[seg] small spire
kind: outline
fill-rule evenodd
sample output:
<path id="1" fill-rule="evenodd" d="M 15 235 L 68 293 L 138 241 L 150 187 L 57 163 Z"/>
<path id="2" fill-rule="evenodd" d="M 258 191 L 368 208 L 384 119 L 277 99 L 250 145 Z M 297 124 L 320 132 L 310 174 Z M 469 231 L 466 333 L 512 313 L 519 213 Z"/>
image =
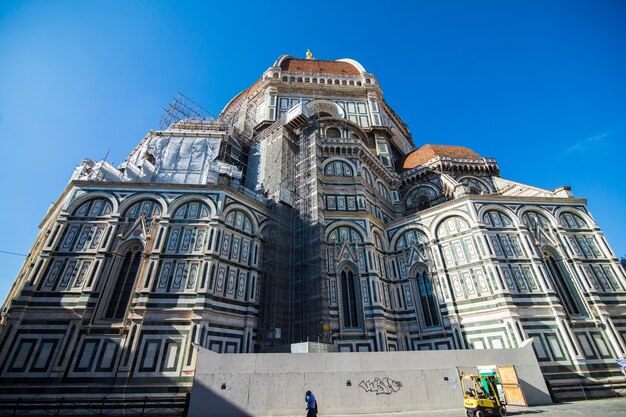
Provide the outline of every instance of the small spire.
<path id="1" fill-rule="evenodd" d="M 311 51 L 309 50 L 311 49 L 307 49 L 306 55 L 306 59 L 308 60 L 313 59 L 313 55 Z"/>

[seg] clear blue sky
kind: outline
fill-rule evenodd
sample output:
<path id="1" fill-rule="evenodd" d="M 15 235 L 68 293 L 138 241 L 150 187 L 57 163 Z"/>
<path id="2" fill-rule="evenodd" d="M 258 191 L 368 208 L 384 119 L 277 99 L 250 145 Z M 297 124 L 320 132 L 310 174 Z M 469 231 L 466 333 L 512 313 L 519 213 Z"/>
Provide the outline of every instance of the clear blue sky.
<path id="1" fill-rule="evenodd" d="M 130 2 L 106 1 L 4 1 L 0 3 L 0 173 L 2 196 L 0 207 L 0 250 L 27 254 L 37 234 L 39 224 L 49 204 L 59 198 L 75 166 L 85 157 L 101 159 L 110 147 L 109 162 L 120 163 L 149 129 L 157 128 L 162 110 L 179 90 L 215 114 L 236 94 L 250 85 L 283 53 L 302 57 L 309 47 L 318 59 L 355 58 L 379 78 L 387 101 L 409 125 L 417 146 L 426 143 L 464 145 L 485 156 L 497 157 L 503 177 L 549 189 L 570 184 L 576 197 L 589 198 L 589 207 L 619 258 L 626 255 L 626 191 L 623 156 L 626 143 L 626 1 L 554 1 L 290 2 L 276 3 L 152 1 Z M 24 259 L 0 253 L 0 298 L 4 299 Z"/>

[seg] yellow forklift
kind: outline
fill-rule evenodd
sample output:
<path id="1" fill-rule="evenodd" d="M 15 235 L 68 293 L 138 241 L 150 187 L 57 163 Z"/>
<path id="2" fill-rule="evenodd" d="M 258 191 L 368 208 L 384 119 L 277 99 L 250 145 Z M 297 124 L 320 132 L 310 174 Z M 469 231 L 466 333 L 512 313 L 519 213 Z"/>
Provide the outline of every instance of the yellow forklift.
<path id="1" fill-rule="evenodd" d="M 497 392 L 495 376 L 461 374 L 461 382 L 464 395 L 464 406 L 466 410 L 467 417 L 479 417 L 496 416 L 505 417 L 507 412 L 504 400 Z"/>

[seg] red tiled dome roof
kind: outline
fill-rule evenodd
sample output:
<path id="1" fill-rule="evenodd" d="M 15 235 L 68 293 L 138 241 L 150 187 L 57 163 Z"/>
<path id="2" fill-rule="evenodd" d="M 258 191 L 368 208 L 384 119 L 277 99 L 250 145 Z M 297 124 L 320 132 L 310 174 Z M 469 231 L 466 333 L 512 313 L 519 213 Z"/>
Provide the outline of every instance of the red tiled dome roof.
<path id="1" fill-rule="evenodd" d="M 281 60 L 279 65 L 281 70 L 291 72 L 300 72 L 339 75 L 357 76 L 361 74 L 361 72 L 356 66 L 349 62 L 309 59 L 299 59 L 291 57 L 286 57 Z"/>
<path id="2" fill-rule="evenodd" d="M 406 156 L 402 163 L 401 168 L 405 170 L 411 169 L 439 156 L 444 156 L 463 159 L 482 159 L 482 157 L 473 151 L 465 147 L 460 146 L 438 145 L 426 144 L 415 150 Z"/>

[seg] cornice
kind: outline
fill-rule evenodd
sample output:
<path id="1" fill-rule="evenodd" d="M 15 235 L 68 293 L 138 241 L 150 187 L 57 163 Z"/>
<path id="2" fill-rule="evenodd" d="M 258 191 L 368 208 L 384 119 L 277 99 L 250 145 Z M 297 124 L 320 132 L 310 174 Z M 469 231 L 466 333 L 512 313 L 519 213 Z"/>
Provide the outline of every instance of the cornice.
<path id="1" fill-rule="evenodd" d="M 442 210 L 451 208 L 457 205 L 461 205 L 467 202 L 479 202 L 496 204 L 501 203 L 532 204 L 549 204 L 586 205 L 587 200 L 580 198 L 561 198 L 539 197 L 513 197 L 493 195 L 475 195 L 471 194 L 456 198 L 426 209 L 392 221 L 387 223 L 386 227 L 391 228 L 413 220 L 416 218 L 421 218 L 432 215 Z"/>
<path id="2" fill-rule="evenodd" d="M 252 198 L 227 185 L 217 184 L 174 184 L 147 182 L 143 183 L 137 182 L 113 182 L 95 181 L 73 180 L 69 183 L 68 188 L 75 187 L 112 190 L 125 189 L 136 189 L 144 191 L 148 190 L 155 193 L 176 191 L 183 192 L 187 191 L 198 192 L 223 192 L 224 194 L 233 195 L 258 209 L 262 211 L 268 211 L 267 205 Z"/>

